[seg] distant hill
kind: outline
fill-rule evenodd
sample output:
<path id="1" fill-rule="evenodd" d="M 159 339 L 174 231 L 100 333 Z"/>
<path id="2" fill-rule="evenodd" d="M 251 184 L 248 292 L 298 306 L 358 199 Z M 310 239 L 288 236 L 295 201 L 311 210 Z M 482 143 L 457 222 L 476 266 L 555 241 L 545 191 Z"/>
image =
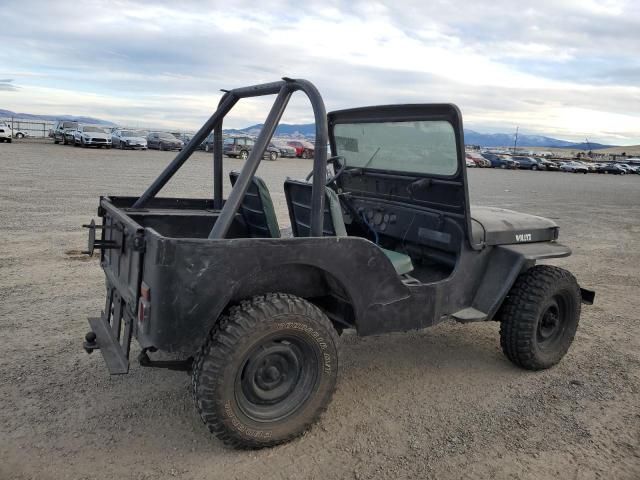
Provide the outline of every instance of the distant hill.
<path id="1" fill-rule="evenodd" d="M 597 143 L 576 143 L 545 136 L 536 135 L 518 134 L 518 146 L 527 147 L 567 148 L 585 150 L 589 149 L 594 150 L 612 147 L 609 145 L 605 145 Z M 492 134 L 486 134 L 471 130 L 465 130 L 465 143 L 469 145 L 478 145 L 484 147 L 508 147 L 513 146 L 515 138 L 515 134 L 498 133 Z M 282 124 L 277 127 L 275 136 L 295 136 L 314 137 L 315 133 L 315 124 Z M 225 130 L 225 133 L 236 135 L 248 135 L 255 136 L 259 134 L 264 124 L 257 124 L 241 129 L 237 129 Z"/>
<path id="2" fill-rule="evenodd" d="M 597 143 L 576 143 L 545 136 L 535 135 L 519 134 L 517 144 L 523 147 L 544 147 L 567 148 L 586 150 L 590 149 L 593 150 L 605 148 L 609 148 L 611 146 Z M 465 130 L 465 143 L 469 145 L 479 145 L 485 147 L 508 147 L 514 145 L 515 138 L 515 134 L 495 133 L 497 134 L 485 134 L 470 130 Z"/>
<path id="3" fill-rule="evenodd" d="M 113 122 L 108 121 L 91 117 L 68 115 L 42 115 L 23 113 L 18 113 L 0 108 L 0 118 L 14 118 L 22 120 L 45 121 L 54 122 L 60 120 L 64 120 L 75 121 L 86 124 L 104 125 L 115 126 Z"/>
<path id="4" fill-rule="evenodd" d="M 315 137 L 315 124 L 279 124 L 276 129 L 275 136 L 290 136 Z M 234 135 L 246 135 L 257 136 L 263 127 L 263 124 L 258 124 L 240 129 L 225 129 L 223 132 Z"/>
<path id="5" fill-rule="evenodd" d="M 545 136 L 535 135 L 519 134 L 517 145 L 523 147 L 534 147 L 561 148 L 585 150 L 596 150 L 614 147 L 615 146 L 596 143 L 576 143 Z M 0 109 L 0 118 L 9 118 L 14 117 L 18 119 L 54 122 L 58 120 L 69 120 L 87 124 L 95 124 L 115 127 L 116 123 L 92 117 L 68 115 L 39 115 L 13 112 L 8 110 Z M 486 134 L 471 130 L 465 130 L 465 143 L 469 145 L 478 145 L 482 147 L 513 147 L 515 134 L 500 133 Z M 274 135 L 281 136 L 314 138 L 315 134 L 315 124 L 279 124 Z M 240 129 L 225 129 L 224 133 L 232 135 L 243 135 L 258 136 L 264 124 L 256 124 Z"/>

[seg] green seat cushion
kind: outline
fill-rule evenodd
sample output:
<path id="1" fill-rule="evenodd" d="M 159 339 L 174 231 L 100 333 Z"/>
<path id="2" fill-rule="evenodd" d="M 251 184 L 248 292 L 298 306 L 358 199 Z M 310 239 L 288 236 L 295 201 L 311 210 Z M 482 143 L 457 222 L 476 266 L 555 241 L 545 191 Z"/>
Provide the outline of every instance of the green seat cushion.
<path id="1" fill-rule="evenodd" d="M 263 212 L 272 238 L 280 238 L 280 231 L 275 210 L 268 188 L 265 183 L 260 177 L 254 176 L 252 179 L 258 190 L 263 207 Z"/>
<path id="2" fill-rule="evenodd" d="M 406 274 L 412 271 L 413 267 L 411 259 L 408 255 L 402 253 L 382 248 L 381 249 L 383 252 L 392 263 L 398 275 Z"/>

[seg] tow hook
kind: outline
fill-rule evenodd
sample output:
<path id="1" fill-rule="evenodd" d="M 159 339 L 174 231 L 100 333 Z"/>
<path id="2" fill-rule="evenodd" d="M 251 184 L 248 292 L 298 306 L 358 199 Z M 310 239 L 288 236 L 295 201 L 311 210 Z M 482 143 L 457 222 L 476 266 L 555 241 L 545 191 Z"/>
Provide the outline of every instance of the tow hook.
<path id="1" fill-rule="evenodd" d="M 89 331 L 85 336 L 85 340 L 83 344 L 83 347 L 87 354 L 91 354 L 94 350 L 99 349 L 99 346 L 97 344 L 96 339 L 96 335 L 93 331 Z"/>

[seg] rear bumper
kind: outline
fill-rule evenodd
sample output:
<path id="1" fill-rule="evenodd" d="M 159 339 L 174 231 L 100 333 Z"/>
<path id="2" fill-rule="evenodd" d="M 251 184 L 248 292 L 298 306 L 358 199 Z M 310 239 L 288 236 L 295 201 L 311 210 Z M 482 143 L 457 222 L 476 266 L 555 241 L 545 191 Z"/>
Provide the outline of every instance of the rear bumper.
<path id="1" fill-rule="evenodd" d="M 124 326 L 122 332 L 120 322 L 117 322 L 113 325 L 107 320 L 104 314 L 100 317 L 90 317 L 88 320 L 91 330 L 87 335 L 83 346 L 86 352 L 90 354 L 95 350 L 99 350 L 111 375 L 124 374 L 128 373 L 129 365 L 129 356 L 132 333 L 131 327 L 132 323 L 131 319 L 123 318 Z"/>

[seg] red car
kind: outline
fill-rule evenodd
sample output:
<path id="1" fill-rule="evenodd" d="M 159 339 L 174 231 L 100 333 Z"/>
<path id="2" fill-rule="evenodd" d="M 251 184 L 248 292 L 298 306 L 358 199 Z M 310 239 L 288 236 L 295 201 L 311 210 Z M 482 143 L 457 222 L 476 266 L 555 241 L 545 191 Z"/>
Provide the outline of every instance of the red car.
<path id="1" fill-rule="evenodd" d="M 298 141 L 290 141 L 286 143 L 292 147 L 294 147 L 296 151 L 296 157 L 300 158 L 304 158 L 306 159 L 314 157 L 314 146 L 306 142 Z"/>

